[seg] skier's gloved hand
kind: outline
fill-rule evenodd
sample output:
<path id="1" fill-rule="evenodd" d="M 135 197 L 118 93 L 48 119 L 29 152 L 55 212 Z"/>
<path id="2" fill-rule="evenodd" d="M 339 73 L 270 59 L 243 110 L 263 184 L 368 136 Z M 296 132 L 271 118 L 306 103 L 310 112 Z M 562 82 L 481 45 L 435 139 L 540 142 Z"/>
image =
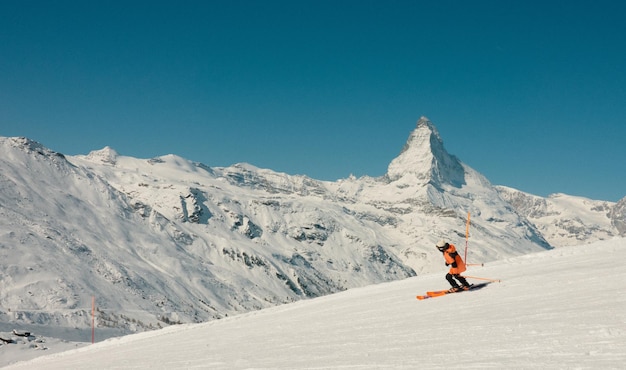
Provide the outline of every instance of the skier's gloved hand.
<path id="1" fill-rule="evenodd" d="M 449 266 L 449 263 L 447 262 L 444 264 L 447 266 Z"/>
<path id="2" fill-rule="evenodd" d="M 455 262 L 453 262 L 452 265 L 453 268 L 457 268 L 457 263 Z"/>

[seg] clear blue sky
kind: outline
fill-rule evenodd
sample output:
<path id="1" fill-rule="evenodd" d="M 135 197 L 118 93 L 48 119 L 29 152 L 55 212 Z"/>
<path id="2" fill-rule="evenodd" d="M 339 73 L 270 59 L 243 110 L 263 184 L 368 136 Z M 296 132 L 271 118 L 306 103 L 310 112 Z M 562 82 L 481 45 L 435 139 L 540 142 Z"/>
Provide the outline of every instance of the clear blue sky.
<path id="1" fill-rule="evenodd" d="M 383 176 L 390 161 L 398 155 L 420 116 L 428 116 L 438 128 L 447 150 L 500 186 L 505 185 L 542 196 L 557 192 L 616 202 L 626 194 L 626 1 L 340 1 L 50 1 L 0 0 L 0 136 L 26 136 L 64 154 L 84 154 L 108 145 L 123 155 L 146 158 L 172 153 L 211 166 L 226 166 L 239 162 L 324 180 L 334 180 L 352 175 Z"/>

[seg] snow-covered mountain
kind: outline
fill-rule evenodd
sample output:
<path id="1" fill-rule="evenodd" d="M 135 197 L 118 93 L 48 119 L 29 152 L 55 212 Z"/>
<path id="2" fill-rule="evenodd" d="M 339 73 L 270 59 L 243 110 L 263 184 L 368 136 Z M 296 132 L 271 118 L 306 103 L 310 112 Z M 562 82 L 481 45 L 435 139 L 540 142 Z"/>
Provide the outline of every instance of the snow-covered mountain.
<path id="1" fill-rule="evenodd" d="M 400 155 L 391 162 L 386 176 L 342 179 L 332 183 L 239 164 L 224 168 L 210 167 L 171 154 L 146 160 L 122 156 L 109 147 L 81 156 L 64 156 L 26 138 L 0 138 L 0 322 L 45 331 L 47 327 L 89 328 L 92 295 L 96 297 L 98 327 L 108 336 L 164 326 L 173 323 L 200 322 L 326 294 L 445 269 L 433 245 L 442 237 L 464 249 L 467 215 L 471 215 L 468 261 L 486 262 L 551 248 L 544 235 L 552 235 L 544 229 L 543 233 L 516 210 L 487 179 L 447 152 L 434 125 L 424 117 L 417 124 Z M 605 201 L 608 210 L 616 214 L 615 228 L 623 228 L 623 209 Z"/>
<path id="2" fill-rule="evenodd" d="M 609 239 L 615 236 L 626 236 L 626 197 L 617 203 L 595 200 L 563 194 L 553 194 L 546 198 L 522 192 L 518 190 L 503 186 L 497 186 L 500 195 L 516 209 L 518 213 L 527 218 L 540 232 L 543 237 L 553 246 L 569 246 Z"/>

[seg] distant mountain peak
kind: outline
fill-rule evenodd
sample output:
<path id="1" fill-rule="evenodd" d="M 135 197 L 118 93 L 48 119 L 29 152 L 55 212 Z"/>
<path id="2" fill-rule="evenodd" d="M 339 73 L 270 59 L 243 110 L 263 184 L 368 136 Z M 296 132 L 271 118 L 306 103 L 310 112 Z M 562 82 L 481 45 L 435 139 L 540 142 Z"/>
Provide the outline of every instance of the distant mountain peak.
<path id="1" fill-rule="evenodd" d="M 395 181 L 407 175 L 413 175 L 424 184 L 431 183 L 438 185 L 443 183 L 447 183 L 458 187 L 464 183 L 464 168 L 460 162 L 456 157 L 449 154 L 445 149 L 441 138 L 438 131 L 432 122 L 427 117 L 423 116 L 418 120 L 416 128 L 411 133 L 399 156 L 394 159 L 388 167 L 387 176 L 391 181 Z"/>
<path id="2" fill-rule="evenodd" d="M 115 150 L 108 146 L 105 146 L 103 149 L 92 151 L 85 157 L 91 161 L 105 163 L 115 165 L 117 161 L 119 154 Z"/>

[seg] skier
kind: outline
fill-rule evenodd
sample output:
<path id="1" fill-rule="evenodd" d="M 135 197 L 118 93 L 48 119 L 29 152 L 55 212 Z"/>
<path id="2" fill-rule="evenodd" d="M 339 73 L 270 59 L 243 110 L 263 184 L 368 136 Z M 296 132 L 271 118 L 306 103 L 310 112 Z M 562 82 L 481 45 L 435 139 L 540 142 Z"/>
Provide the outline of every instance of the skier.
<path id="1" fill-rule="evenodd" d="M 446 266 L 451 266 L 448 274 L 446 274 L 446 278 L 452 287 L 449 291 L 452 292 L 457 292 L 461 290 L 467 290 L 471 287 L 463 276 L 459 275 L 466 270 L 465 264 L 460 255 L 458 254 L 454 245 L 448 243 L 442 239 L 436 245 L 437 249 L 442 252 L 444 257 Z M 456 280 L 458 280 L 458 284 Z"/>

